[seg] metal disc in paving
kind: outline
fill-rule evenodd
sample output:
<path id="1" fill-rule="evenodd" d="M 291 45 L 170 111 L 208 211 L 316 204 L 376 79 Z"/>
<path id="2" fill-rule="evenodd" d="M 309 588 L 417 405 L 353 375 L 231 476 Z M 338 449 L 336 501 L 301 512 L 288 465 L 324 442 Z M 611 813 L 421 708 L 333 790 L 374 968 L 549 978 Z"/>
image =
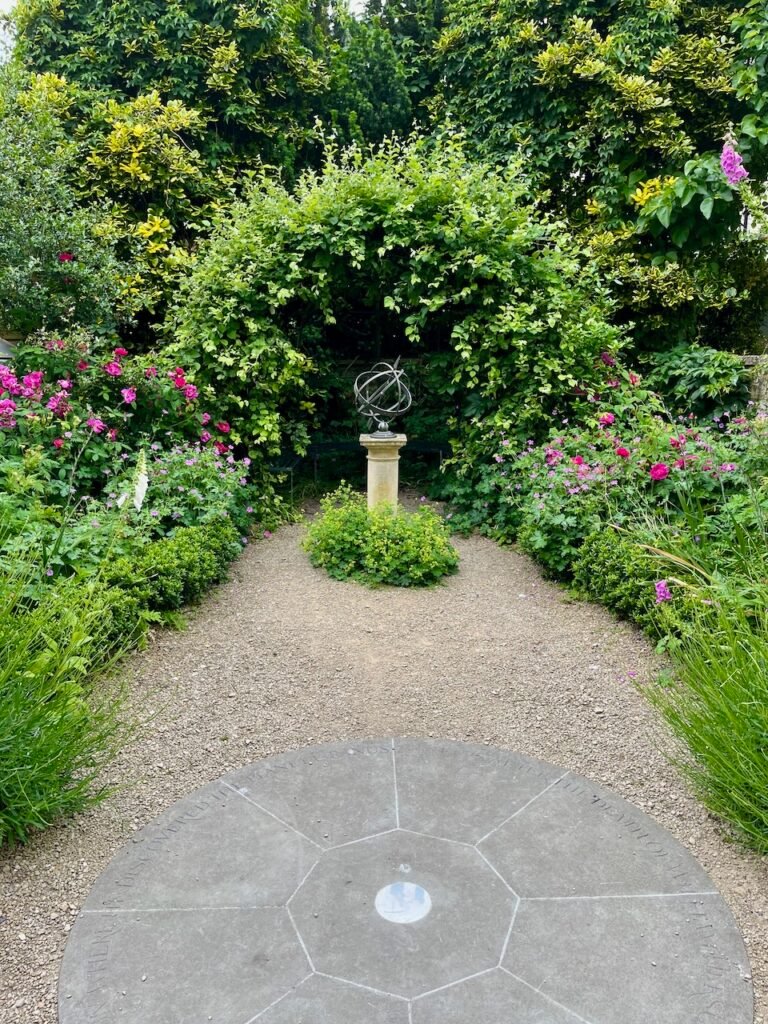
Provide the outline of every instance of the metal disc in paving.
<path id="1" fill-rule="evenodd" d="M 176 804 L 123 848 L 99 878 L 70 936 L 60 980 L 60 1024 L 550 1024 L 752 1024 L 752 993 L 746 951 L 728 908 L 703 869 L 674 839 L 636 808 L 582 778 L 514 753 L 462 744 L 398 740 L 312 748 L 245 767 Z"/>

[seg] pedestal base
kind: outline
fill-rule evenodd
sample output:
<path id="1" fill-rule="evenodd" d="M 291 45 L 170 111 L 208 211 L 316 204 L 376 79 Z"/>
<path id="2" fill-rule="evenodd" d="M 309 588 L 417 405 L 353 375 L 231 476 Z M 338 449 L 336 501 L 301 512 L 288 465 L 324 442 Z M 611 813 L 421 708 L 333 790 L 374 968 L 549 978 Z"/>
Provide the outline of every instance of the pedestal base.
<path id="1" fill-rule="evenodd" d="M 368 450 L 368 505 L 370 509 L 381 503 L 387 503 L 396 509 L 398 501 L 400 449 L 407 443 L 407 436 L 403 434 L 393 434 L 389 437 L 372 434 L 362 434 L 359 443 Z"/>

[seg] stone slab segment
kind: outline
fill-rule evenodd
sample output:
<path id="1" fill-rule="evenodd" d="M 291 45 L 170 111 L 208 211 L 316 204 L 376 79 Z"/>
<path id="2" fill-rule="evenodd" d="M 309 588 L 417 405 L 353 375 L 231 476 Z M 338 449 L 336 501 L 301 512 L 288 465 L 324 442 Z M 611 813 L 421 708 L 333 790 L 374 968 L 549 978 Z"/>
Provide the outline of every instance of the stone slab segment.
<path id="1" fill-rule="evenodd" d="M 134 836 L 110 863 L 84 905 L 86 910 L 123 909 L 179 909 L 209 907 L 256 907 L 284 905 L 318 858 L 318 848 L 220 782 L 201 789 L 195 796 L 176 806 Z"/>
<path id="2" fill-rule="evenodd" d="M 398 740 L 395 744 L 401 827 L 463 842 L 476 843 L 564 775 L 563 769 L 510 752 L 477 745 L 440 741 Z"/>
<path id="3" fill-rule="evenodd" d="M 601 896 L 713 891 L 714 886 L 696 860 L 665 831 L 635 807 L 587 780 L 568 775 L 478 845 L 521 897 Z"/>
<path id="4" fill-rule="evenodd" d="M 60 980 L 59 1024 L 385 1024 L 741 1024 L 753 1022 L 749 960 L 729 910 L 700 866 L 672 837 L 633 806 L 584 779 L 513 753 L 455 743 L 400 740 L 350 743 L 299 751 L 247 766 L 183 799 L 125 845 L 98 880 L 69 938 Z"/>
<path id="5" fill-rule="evenodd" d="M 509 971 L 594 1024 L 728 1024 L 752 1021 L 752 988 L 744 947 L 721 897 L 668 896 L 663 898 L 634 898 L 522 901 L 503 965 Z"/>
<path id="6" fill-rule="evenodd" d="M 408 1024 L 408 1002 L 348 985 L 343 985 L 334 980 L 315 975 L 288 994 L 258 1019 L 258 1024 L 338 1024 L 343 1021 L 352 1024 Z"/>
<path id="7" fill-rule="evenodd" d="M 291 903 L 291 911 L 316 970 L 400 996 L 413 997 L 459 978 L 497 965 L 518 901 L 473 848 L 399 831 L 326 853 Z M 422 887 L 429 893 L 433 906 L 427 917 L 408 925 L 391 923 L 380 916 L 373 907 L 378 890 L 400 879 Z"/>
<path id="8" fill-rule="evenodd" d="M 396 823 L 396 807 L 392 750 L 390 741 L 343 744 L 307 749 L 269 759 L 239 770 L 227 776 L 224 781 L 250 800 L 289 824 L 322 848 L 327 848 L 394 828 Z"/>
<path id="9" fill-rule="evenodd" d="M 483 975 L 414 1001 L 412 1011 L 412 1024 L 504 1024 L 584 1024 L 577 1017 L 500 969 L 496 969 Z"/>
<path id="10" fill-rule="evenodd" d="M 60 984 L 59 1024 L 244 1024 L 308 975 L 308 965 L 285 909 L 272 910 L 213 910 L 184 912 L 86 913 L 76 921 L 67 947 Z"/>

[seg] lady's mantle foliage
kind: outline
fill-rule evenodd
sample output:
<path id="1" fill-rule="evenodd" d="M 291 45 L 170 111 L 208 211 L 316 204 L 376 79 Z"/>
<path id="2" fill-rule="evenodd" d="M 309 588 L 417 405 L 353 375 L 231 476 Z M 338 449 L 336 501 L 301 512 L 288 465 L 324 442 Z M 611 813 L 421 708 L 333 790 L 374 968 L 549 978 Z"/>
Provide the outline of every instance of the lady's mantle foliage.
<path id="1" fill-rule="evenodd" d="M 307 380 L 321 348 L 338 344 L 345 324 L 365 318 L 371 333 L 402 349 L 422 343 L 440 356 L 443 368 L 441 396 L 462 422 L 472 415 L 487 419 L 505 405 L 522 421 L 537 421 L 545 408 L 591 378 L 598 353 L 616 351 L 620 333 L 607 322 L 611 307 L 605 291 L 562 224 L 542 216 L 526 197 L 526 186 L 516 170 L 502 171 L 466 160 L 460 142 L 448 142 L 438 152 L 417 141 L 408 145 L 389 143 L 369 156 L 353 150 L 340 157 L 329 153 L 322 175 L 306 173 L 293 194 L 266 178 L 220 224 L 181 295 L 167 327 L 177 335 L 178 358 L 203 382 L 230 396 L 226 410 L 236 439 L 277 451 L 288 439 L 301 447 L 317 391 Z"/>

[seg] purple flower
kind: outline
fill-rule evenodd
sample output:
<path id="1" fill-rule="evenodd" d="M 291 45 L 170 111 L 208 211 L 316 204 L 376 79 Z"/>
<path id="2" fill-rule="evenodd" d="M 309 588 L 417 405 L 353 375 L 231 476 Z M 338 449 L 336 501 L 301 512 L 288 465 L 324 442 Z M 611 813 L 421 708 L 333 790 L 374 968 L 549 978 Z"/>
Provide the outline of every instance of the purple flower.
<path id="1" fill-rule="evenodd" d="M 665 580 L 656 581 L 655 587 L 656 595 L 656 603 L 658 604 L 672 600 L 672 594 L 669 588 L 668 582 Z"/>
<path id="2" fill-rule="evenodd" d="M 736 464 L 725 462 L 720 467 L 720 472 L 727 473 L 733 472 L 737 470 Z"/>
<path id="3" fill-rule="evenodd" d="M 749 173 L 743 165 L 743 161 L 741 156 L 730 144 L 726 143 L 723 148 L 721 156 L 721 168 L 728 182 L 732 186 L 736 186 L 743 180 L 749 177 Z"/>

